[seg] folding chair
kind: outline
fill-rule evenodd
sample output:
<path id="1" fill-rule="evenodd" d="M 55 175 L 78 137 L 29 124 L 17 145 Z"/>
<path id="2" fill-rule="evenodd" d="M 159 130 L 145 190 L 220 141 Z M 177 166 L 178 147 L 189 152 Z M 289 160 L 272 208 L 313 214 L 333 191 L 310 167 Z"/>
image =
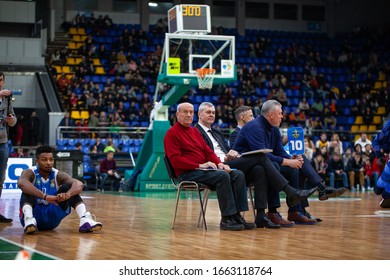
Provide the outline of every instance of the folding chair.
<path id="1" fill-rule="evenodd" d="M 172 166 L 167 156 L 165 154 L 164 160 L 169 176 L 173 184 L 177 190 L 176 203 L 172 224 L 171 228 L 174 229 L 175 222 L 180 198 L 180 194 L 182 190 L 191 191 L 195 191 L 197 192 L 200 204 L 200 212 L 198 220 L 198 227 L 204 224 L 204 227 L 207 231 L 207 226 L 205 218 L 205 214 L 207 206 L 209 190 L 209 187 L 203 184 L 192 181 L 183 181 L 179 182 Z M 201 194 L 202 190 L 204 192 L 203 199 Z"/>

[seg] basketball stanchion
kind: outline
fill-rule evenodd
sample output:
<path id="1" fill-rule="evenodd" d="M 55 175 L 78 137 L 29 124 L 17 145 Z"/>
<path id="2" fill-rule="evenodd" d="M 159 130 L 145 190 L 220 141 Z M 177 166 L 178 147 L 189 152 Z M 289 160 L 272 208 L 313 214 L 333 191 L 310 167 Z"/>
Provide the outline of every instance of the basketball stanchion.
<path id="1" fill-rule="evenodd" d="M 198 81 L 198 85 L 199 89 L 211 89 L 213 85 L 213 82 L 216 69 L 212 68 L 199 68 L 197 69 L 196 70 L 196 74 Z"/>

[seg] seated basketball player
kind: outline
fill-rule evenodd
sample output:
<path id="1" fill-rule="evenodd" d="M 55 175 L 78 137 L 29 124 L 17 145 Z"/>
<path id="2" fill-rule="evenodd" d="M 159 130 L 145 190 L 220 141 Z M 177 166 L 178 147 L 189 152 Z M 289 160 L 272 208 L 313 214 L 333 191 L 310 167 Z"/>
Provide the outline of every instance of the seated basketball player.
<path id="1" fill-rule="evenodd" d="M 88 232 L 97 231 L 102 228 L 102 224 L 93 220 L 91 213 L 88 212 L 82 199 L 79 195 L 83 189 L 83 183 L 71 177 L 66 173 L 53 168 L 54 164 L 53 148 L 51 146 L 43 145 L 36 148 L 36 166 L 29 169 L 24 170 L 18 180 L 18 186 L 22 191 L 20 202 L 20 219 L 21 223 L 24 228 L 25 233 L 30 234 L 40 230 L 51 230 L 57 227 L 64 218 L 71 213 L 71 207 L 74 208 L 80 219 L 79 232 Z"/>

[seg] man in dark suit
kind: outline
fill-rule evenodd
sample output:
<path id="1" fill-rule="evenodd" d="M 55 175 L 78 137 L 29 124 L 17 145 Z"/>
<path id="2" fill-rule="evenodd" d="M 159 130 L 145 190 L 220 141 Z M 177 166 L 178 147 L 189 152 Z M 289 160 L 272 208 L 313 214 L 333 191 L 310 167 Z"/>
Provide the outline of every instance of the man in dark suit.
<path id="1" fill-rule="evenodd" d="M 231 134 L 229 140 L 229 144 L 231 149 L 233 149 L 234 145 L 234 143 L 241 128 L 248 122 L 252 120 L 253 120 L 254 116 L 253 114 L 252 107 L 248 106 L 239 106 L 235 111 L 235 117 L 237 121 L 237 125 L 235 129 Z"/>
<path id="2" fill-rule="evenodd" d="M 274 224 L 265 213 L 265 208 L 267 208 L 267 192 L 268 184 L 278 193 L 283 190 L 287 195 L 287 199 L 291 205 L 296 205 L 297 202 L 291 199 L 292 196 L 306 198 L 316 191 L 316 188 L 307 191 L 297 190 L 291 187 L 288 182 L 278 171 L 265 154 L 255 154 L 241 157 L 237 152 L 231 149 L 224 139 L 223 135 L 220 130 L 211 127 L 215 120 L 215 108 L 213 104 L 208 102 L 203 102 L 199 107 L 198 115 L 199 121 L 195 126 L 201 133 L 207 144 L 214 152 L 220 160 L 231 167 L 241 170 L 245 175 L 247 183 L 254 185 L 255 193 L 255 207 L 257 211 L 256 221 L 257 227 L 276 228 L 280 228 L 282 221 Z M 293 226 L 293 223 L 284 220 L 283 223 L 287 223 Z"/>

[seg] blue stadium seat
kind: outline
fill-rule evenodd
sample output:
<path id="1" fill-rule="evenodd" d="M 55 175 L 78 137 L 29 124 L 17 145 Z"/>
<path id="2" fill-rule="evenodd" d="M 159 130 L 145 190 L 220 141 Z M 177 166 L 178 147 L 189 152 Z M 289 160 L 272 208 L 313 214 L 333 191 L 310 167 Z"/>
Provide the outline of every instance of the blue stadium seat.
<path id="1" fill-rule="evenodd" d="M 118 147 L 120 145 L 119 140 L 120 139 L 114 138 L 112 141 L 114 145 L 114 146 Z"/>
<path id="2" fill-rule="evenodd" d="M 82 146 L 89 146 L 90 144 L 90 139 L 86 138 L 82 138 L 81 140 L 80 138 L 80 144 L 81 142 Z"/>
<path id="3" fill-rule="evenodd" d="M 90 146 L 94 146 L 96 143 L 97 142 L 96 139 L 89 139 L 89 144 Z"/>
<path id="4" fill-rule="evenodd" d="M 134 139 L 134 146 L 136 147 L 141 145 L 142 144 L 142 140 L 140 139 Z"/>
<path id="5" fill-rule="evenodd" d="M 82 149 L 82 151 L 84 155 L 88 155 L 90 152 L 90 148 L 87 146 L 83 146 Z"/>
<path id="6" fill-rule="evenodd" d="M 127 139 L 122 139 L 122 143 L 124 147 L 132 145 L 133 141 L 133 139 L 129 139 L 131 138 Z"/>
<path id="7" fill-rule="evenodd" d="M 64 146 L 68 145 L 68 139 L 64 138 L 62 139 L 57 139 L 56 142 L 56 146 Z"/>
<path id="8" fill-rule="evenodd" d="M 68 139 L 68 146 L 72 148 L 75 147 L 76 143 L 77 143 L 81 140 L 79 139 L 75 139 L 72 138 Z"/>

